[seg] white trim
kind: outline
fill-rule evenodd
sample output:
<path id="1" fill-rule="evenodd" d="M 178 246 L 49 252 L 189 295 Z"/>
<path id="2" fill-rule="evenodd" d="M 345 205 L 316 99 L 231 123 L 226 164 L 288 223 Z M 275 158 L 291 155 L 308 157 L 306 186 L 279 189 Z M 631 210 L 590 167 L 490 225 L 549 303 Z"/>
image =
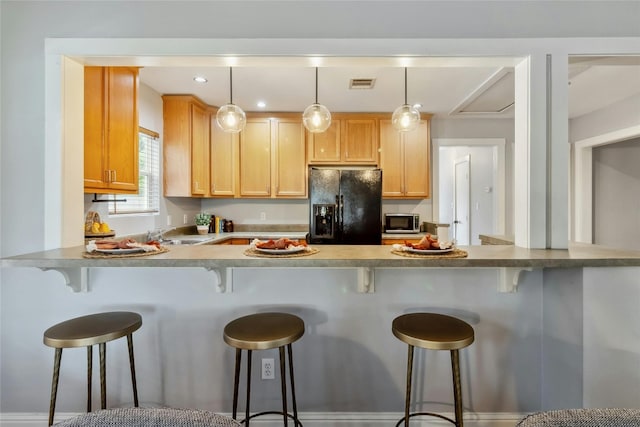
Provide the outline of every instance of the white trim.
<path id="1" fill-rule="evenodd" d="M 350 57 L 385 57 L 401 66 L 415 65 L 423 61 L 438 61 L 459 59 L 458 66 L 478 65 L 488 60 L 500 62 L 502 66 L 515 66 L 516 88 L 515 131 L 515 155 L 518 166 L 515 182 L 516 201 L 514 230 L 516 245 L 526 247 L 544 247 L 546 238 L 545 214 L 546 210 L 545 171 L 530 170 L 530 164 L 543 164 L 546 145 L 537 143 L 544 136 L 540 129 L 546 129 L 546 81 L 546 54 L 598 55 L 615 52 L 619 55 L 638 53 L 638 37 L 586 38 L 501 38 L 487 39 L 448 38 L 363 39 L 325 38 L 309 39 L 287 38 L 248 39 L 154 38 L 48 38 L 44 39 L 45 63 L 45 169 L 47 181 L 44 215 L 48 220 L 45 225 L 45 250 L 62 247 L 61 230 L 72 227 L 75 206 L 83 206 L 83 194 L 70 198 L 72 207 L 60 202 L 60 193 L 67 190 L 60 178 L 61 170 L 60 154 L 65 145 L 60 129 L 61 105 L 60 81 L 63 76 L 60 63 L 65 55 L 80 63 L 116 64 L 120 61 L 126 61 L 131 65 L 158 65 L 176 60 L 205 61 L 223 62 L 227 65 L 270 57 L 300 57 L 314 66 L 322 65 L 331 59 L 337 63 Z"/>
<path id="2" fill-rule="evenodd" d="M 592 210 L 593 180 L 592 173 L 593 166 L 592 157 L 592 148 L 610 144 L 634 138 L 640 137 L 640 124 L 577 141 L 571 146 L 572 156 L 572 197 L 570 197 L 573 222 L 570 226 L 572 241 L 592 244 L 593 240 L 592 231 L 593 223 Z"/>
<path id="3" fill-rule="evenodd" d="M 376 426 L 387 427 L 396 423 L 403 415 L 402 413 L 384 412 L 303 412 L 298 414 L 305 427 L 372 427 Z M 464 413 L 464 424 L 468 427 L 512 427 L 527 414 L 506 412 L 504 413 Z M 0 427 L 40 427 L 48 423 L 48 413 L 0 413 Z M 449 422 L 433 417 L 416 417 L 411 419 L 411 425 L 415 427 L 444 426 L 452 426 Z M 280 427 L 282 423 L 282 417 L 271 415 L 252 419 L 251 424 L 267 427 Z M 55 422 L 63 421 L 79 414 L 75 413 L 56 413 Z M 453 417 L 452 413 L 442 413 L 446 416 Z M 227 412 L 221 415 L 231 416 Z"/>

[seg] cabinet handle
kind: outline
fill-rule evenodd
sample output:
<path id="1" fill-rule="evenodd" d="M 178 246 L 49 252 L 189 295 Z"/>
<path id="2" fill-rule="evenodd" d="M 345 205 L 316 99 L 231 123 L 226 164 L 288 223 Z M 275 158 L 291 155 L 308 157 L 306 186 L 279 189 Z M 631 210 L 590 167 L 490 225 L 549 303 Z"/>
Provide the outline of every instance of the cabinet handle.
<path id="1" fill-rule="evenodd" d="M 111 182 L 110 181 L 110 170 L 105 170 L 104 173 L 104 181 L 107 183 Z"/>
<path id="2" fill-rule="evenodd" d="M 215 193 L 215 184 L 212 184 L 211 191 L 213 193 Z"/>
<path id="3" fill-rule="evenodd" d="M 112 178 L 111 182 L 115 182 L 117 179 L 116 170 L 112 170 L 113 175 Z"/>

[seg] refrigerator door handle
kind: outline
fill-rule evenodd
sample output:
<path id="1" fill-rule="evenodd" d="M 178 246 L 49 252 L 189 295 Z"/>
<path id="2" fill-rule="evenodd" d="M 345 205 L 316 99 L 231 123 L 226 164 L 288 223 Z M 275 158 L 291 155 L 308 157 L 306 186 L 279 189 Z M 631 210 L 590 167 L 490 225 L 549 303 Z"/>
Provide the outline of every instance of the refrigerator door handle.
<path id="1" fill-rule="evenodd" d="M 340 213 L 340 230 L 342 233 L 343 228 L 344 218 L 344 195 L 341 194 L 340 197 L 340 203 L 339 207 Z"/>
<path id="2" fill-rule="evenodd" d="M 336 227 L 339 232 L 341 232 L 342 228 L 342 212 L 341 195 L 336 194 L 335 196 L 336 208 L 336 212 L 335 219 Z"/>

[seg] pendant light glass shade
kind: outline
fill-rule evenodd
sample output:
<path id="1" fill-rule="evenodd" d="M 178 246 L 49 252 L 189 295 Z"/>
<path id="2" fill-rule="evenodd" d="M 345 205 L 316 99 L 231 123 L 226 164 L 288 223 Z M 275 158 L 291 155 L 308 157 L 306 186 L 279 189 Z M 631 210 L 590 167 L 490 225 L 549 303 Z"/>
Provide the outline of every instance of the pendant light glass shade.
<path id="1" fill-rule="evenodd" d="M 224 132 L 233 133 L 238 133 L 244 129 L 246 122 L 246 114 L 241 108 L 232 103 L 232 68 L 230 68 L 230 102 L 227 104 L 219 108 L 216 117 L 216 121 L 218 125 Z"/>
<path id="2" fill-rule="evenodd" d="M 420 112 L 415 108 L 407 103 L 407 69 L 405 66 L 405 103 L 394 111 L 392 118 L 392 124 L 397 131 L 404 132 L 411 131 L 417 128 L 420 121 Z"/>
<path id="3" fill-rule="evenodd" d="M 318 103 L 317 101 L 318 85 L 318 69 L 316 66 L 316 101 L 305 109 L 303 113 L 303 124 L 308 131 L 312 133 L 320 133 L 326 131 L 329 127 L 331 123 L 331 115 L 327 107 Z"/>

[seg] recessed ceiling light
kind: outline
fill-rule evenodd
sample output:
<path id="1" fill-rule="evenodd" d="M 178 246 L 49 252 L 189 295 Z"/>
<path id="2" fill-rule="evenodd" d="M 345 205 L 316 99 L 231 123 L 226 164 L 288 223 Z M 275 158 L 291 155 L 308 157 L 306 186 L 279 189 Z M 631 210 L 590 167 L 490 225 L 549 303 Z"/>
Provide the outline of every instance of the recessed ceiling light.
<path id="1" fill-rule="evenodd" d="M 209 80 L 203 76 L 196 76 L 192 78 L 194 79 L 193 80 L 198 83 L 205 83 Z"/>
<path id="2" fill-rule="evenodd" d="M 260 108 L 264 108 L 266 107 L 266 103 L 263 101 L 258 101 L 257 103 L 257 107 Z"/>

